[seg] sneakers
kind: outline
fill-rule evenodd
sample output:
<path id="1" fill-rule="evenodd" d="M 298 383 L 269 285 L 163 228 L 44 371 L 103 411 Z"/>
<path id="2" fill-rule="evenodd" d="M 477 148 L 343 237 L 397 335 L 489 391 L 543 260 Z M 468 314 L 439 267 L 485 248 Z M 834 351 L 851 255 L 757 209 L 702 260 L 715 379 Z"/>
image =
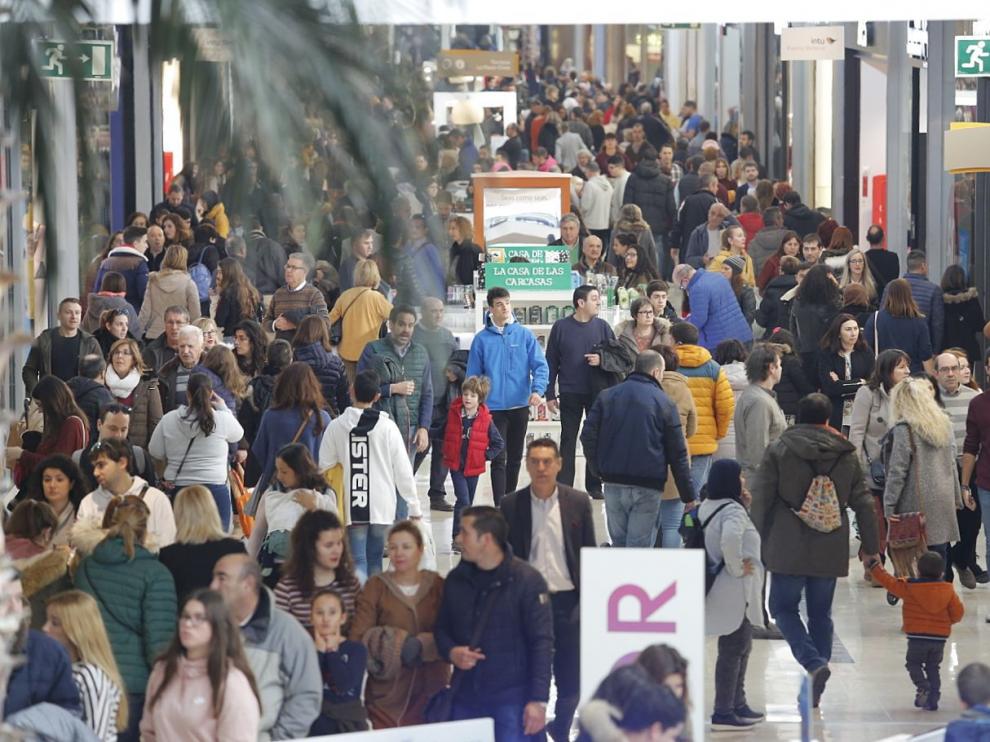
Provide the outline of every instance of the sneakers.
<path id="1" fill-rule="evenodd" d="M 990 583 L 990 573 L 986 570 L 981 569 L 977 564 L 975 571 L 974 569 L 976 582 L 979 584 L 985 584 Z"/>
<path id="2" fill-rule="evenodd" d="M 724 714 L 713 714 L 711 718 L 711 729 L 713 732 L 724 731 L 738 731 L 752 728 L 757 722 L 754 720 L 748 720 L 740 717 L 734 713 L 726 713 Z"/>
<path id="3" fill-rule="evenodd" d="M 928 689 L 918 688 L 915 696 L 914 705 L 917 708 L 922 709 L 927 706 L 929 698 L 929 693 Z"/>
<path id="4" fill-rule="evenodd" d="M 972 570 L 968 566 L 957 570 L 957 574 L 962 585 L 968 589 L 975 589 L 977 585 L 977 580 Z"/>
<path id="5" fill-rule="evenodd" d="M 759 723 L 765 721 L 766 715 L 750 708 L 748 704 L 735 708 L 733 712 L 737 718 L 747 721 L 750 721 L 754 723 Z"/>
<path id="6" fill-rule="evenodd" d="M 443 499 L 439 498 L 431 498 L 430 503 L 430 508 L 432 511 L 445 512 L 453 512 L 454 507 Z"/>
<path id="7" fill-rule="evenodd" d="M 818 708 L 827 682 L 831 674 L 830 669 L 828 665 L 824 665 L 811 673 L 812 677 L 812 704 L 813 708 Z"/>

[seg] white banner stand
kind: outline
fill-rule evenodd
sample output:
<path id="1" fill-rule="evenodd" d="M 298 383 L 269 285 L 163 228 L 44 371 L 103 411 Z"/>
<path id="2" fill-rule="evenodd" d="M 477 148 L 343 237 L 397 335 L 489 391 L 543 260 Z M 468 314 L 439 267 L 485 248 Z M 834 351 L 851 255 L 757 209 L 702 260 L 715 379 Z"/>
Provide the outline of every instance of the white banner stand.
<path id="1" fill-rule="evenodd" d="M 705 659 L 705 587 L 703 554 L 701 550 L 669 549 L 583 548 L 581 552 L 581 695 L 582 704 L 591 697 L 603 678 L 616 667 L 633 662 L 643 649 L 654 644 L 666 644 L 676 649 L 687 661 L 687 687 L 691 704 L 687 721 L 695 740 L 706 739 L 705 722 L 707 706 L 704 696 L 704 681 L 707 670 Z"/>
<path id="2" fill-rule="evenodd" d="M 485 718 L 435 724 L 428 724 L 370 731 L 331 735 L 308 738 L 302 742 L 494 742 L 494 728 L 492 719 Z"/>

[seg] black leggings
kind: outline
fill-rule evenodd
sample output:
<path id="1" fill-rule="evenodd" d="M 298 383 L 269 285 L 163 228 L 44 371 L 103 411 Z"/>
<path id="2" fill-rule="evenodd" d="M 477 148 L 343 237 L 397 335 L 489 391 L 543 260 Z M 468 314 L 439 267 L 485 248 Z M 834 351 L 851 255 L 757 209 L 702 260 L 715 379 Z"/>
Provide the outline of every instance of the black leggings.
<path id="1" fill-rule="evenodd" d="M 493 461 L 491 467 L 491 475 L 494 504 L 497 508 L 504 493 L 516 491 L 529 420 L 529 406 L 508 410 L 492 411 L 493 421 L 505 443 L 505 447 Z"/>

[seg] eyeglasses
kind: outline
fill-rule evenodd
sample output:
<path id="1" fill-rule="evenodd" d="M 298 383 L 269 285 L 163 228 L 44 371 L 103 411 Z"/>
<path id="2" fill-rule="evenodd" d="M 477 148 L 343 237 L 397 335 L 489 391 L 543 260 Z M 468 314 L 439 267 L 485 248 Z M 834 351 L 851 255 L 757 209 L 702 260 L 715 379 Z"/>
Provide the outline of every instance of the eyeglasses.
<path id="1" fill-rule="evenodd" d="M 120 348 L 112 352 L 112 356 L 131 356 L 133 355 L 132 351 L 128 348 Z"/>
<path id="2" fill-rule="evenodd" d="M 642 316 L 651 316 L 655 314 L 655 312 L 651 309 L 647 309 L 649 310 L 642 310 L 638 312 L 637 311 L 637 315 Z"/>
<path id="3" fill-rule="evenodd" d="M 180 617 L 180 623 L 186 623 L 191 626 L 196 627 L 201 625 L 207 621 L 207 618 L 205 614 L 189 614 L 183 613 Z"/>
<path id="4" fill-rule="evenodd" d="M 215 330 L 207 330 L 203 331 L 203 336 L 215 336 L 217 335 L 217 331 Z"/>
<path id="5" fill-rule="evenodd" d="M 849 264 L 862 264 L 865 262 L 864 259 L 860 258 L 849 259 Z"/>
<path id="6" fill-rule="evenodd" d="M 286 264 L 284 267 L 285 270 L 305 270 L 305 266 L 300 266 L 296 265 Z"/>

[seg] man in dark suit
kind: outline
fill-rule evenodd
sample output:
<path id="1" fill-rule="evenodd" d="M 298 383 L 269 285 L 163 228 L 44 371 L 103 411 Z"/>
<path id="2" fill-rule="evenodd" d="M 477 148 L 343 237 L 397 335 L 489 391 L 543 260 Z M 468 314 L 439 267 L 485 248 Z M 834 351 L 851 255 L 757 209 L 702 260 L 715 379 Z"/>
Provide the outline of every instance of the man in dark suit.
<path id="1" fill-rule="evenodd" d="M 553 671 L 557 692 L 554 721 L 548 727 L 549 736 L 557 742 L 569 739 L 569 732 L 580 694 L 580 629 L 579 624 L 580 548 L 596 546 L 590 496 L 556 481 L 563 463 L 556 441 L 538 437 L 527 446 L 526 465 L 531 481 L 530 486 L 507 495 L 501 500 L 500 507 L 509 525 L 509 542 L 515 555 L 528 562 L 543 575 L 549 587 L 553 618 L 554 646 Z"/>

